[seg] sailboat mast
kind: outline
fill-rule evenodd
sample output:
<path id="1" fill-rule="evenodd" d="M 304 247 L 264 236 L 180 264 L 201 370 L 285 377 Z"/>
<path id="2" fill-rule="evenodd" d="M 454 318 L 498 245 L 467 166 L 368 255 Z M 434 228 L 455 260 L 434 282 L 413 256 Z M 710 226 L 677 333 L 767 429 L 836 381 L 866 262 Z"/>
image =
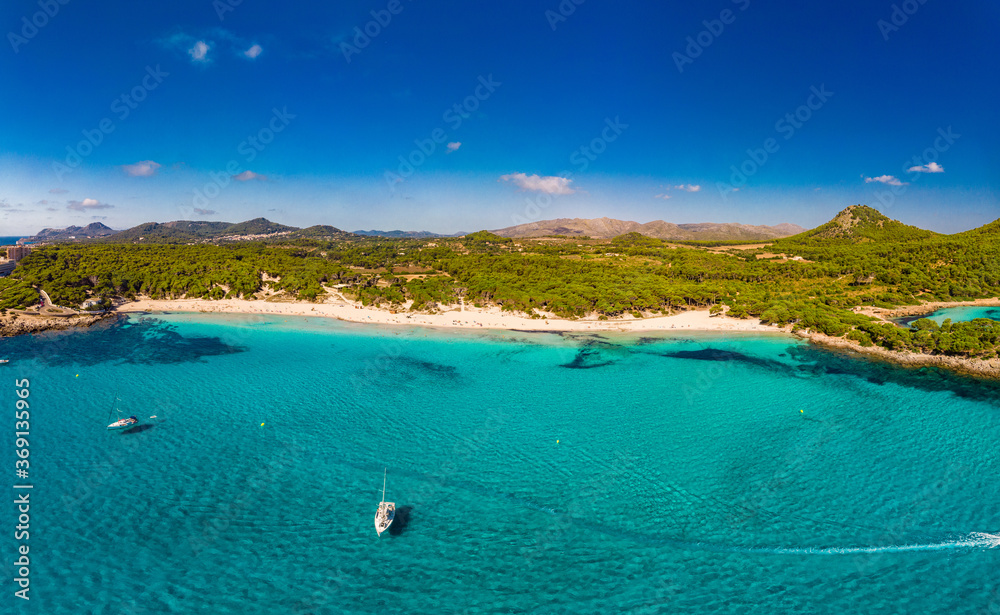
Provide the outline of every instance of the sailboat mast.
<path id="1" fill-rule="evenodd" d="M 386 475 L 387 469 L 384 469 L 384 480 L 383 485 L 382 500 L 381 500 L 384 504 L 384 498 L 386 482 Z"/>
<path id="2" fill-rule="evenodd" d="M 117 397 L 119 390 L 117 386 L 116 388 L 115 397 L 112 404 L 111 409 L 109 413 L 108 421 L 109 419 L 110 421 L 111 415 L 115 410 L 116 403 L 118 399 Z"/>

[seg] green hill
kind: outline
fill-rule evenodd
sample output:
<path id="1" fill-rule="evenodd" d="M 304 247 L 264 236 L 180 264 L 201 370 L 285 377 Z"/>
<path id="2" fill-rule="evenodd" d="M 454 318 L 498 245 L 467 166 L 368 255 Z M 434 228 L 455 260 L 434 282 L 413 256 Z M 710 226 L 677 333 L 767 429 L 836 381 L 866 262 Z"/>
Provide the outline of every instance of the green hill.
<path id="1" fill-rule="evenodd" d="M 290 231 L 298 231 L 297 227 L 287 226 L 272 222 L 264 218 L 257 218 L 252 220 L 234 224 L 228 222 L 179 220 L 163 223 L 145 223 L 100 239 L 103 243 L 156 243 L 169 244 L 194 243 L 236 235 L 259 235 Z"/>
<path id="2" fill-rule="evenodd" d="M 171 244 L 192 243 L 203 239 L 204 235 L 197 234 L 195 229 L 181 228 L 170 226 L 171 222 L 166 224 L 151 222 L 138 225 L 115 234 L 96 240 L 102 243 L 156 243 Z"/>
<path id="3" fill-rule="evenodd" d="M 163 223 L 163 226 L 202 237 L 209 237 L 221 234 L 233 224 L 228 222 L 202 221 L 179 220 L 170 222 Z"/>
<path id="4" fill-rule="evenodd" d="M 270 234 L 274 233 L 299 230 L 297 227 L 288 226 L 272 222 L 262 217 L 239 223 L 233 224 L 227 228 L 221 235 L 233 235 Z"/>
<path id="5" fill-rule="evenodd" d="M 872 242 L 898 242 L 917 241 L 941 236 L 940 234 L 905 224 L 887 217 L 875 209 L 864 205 L 852 205 L 840 212 L 829 222 L 809 231 L 779 240 L 775 243 L 775 247 L 802 245 L 827 245 L 856 244 Z"/>
<path id="6" fill-rule="evenodd" d="M 954 235 L 954 237 L 968 238 L 985 237 L 1000 235 L 1000 219 L 999 219 L 980 227 Z"/>
<path id="7" fill-rule="evenodd" d="M 342 239 L 357 238 L 354 234 L 350 233 L 329 225 L 315 225 L 303 229 L 299 229 L 294 231 L 287 236 L 290 239 L 338 240 Z"/>

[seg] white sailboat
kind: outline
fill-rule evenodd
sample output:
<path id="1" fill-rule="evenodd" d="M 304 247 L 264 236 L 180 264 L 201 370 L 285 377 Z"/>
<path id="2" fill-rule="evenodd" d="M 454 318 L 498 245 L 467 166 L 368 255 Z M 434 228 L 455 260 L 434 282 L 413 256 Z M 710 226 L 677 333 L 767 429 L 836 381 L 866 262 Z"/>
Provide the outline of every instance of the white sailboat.
<path id="1" fill-rule="evenodd" d="M 377 510 L 374 520 L 375 528 L 379 536 L 383 532 L 388 529 L 394 519 L 395 513 L 395 503 L 385 501 L 385 493 L 386 475 L 384 470 L 384 476 L 382 498 Z"/>
<path id="2" fill-rule="evenodd" d="M 106 426 L 108 430 L 117 430 L 130 428 L 138 424 L 138 420 L 136 416 L 133 415 L 125 418 L 122 418 L 121 414 L 117 407 L 118 396 L 117 398 L 118 391 L 116 389 L 115 402 L 113 403 L 111 412 L 118 412 L 118 420 Z M 109 414 L 109 420 L 111 417 L 109 412 Z"/>

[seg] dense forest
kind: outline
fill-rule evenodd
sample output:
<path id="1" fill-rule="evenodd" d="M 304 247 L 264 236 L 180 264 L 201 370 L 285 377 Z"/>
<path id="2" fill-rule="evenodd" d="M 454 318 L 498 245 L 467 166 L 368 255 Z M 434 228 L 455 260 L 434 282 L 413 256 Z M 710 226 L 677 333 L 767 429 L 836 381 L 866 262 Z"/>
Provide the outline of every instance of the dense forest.
<path id="1" fill-rule="evenodd" d="M 38 289 L 44 289 L 55 303 L 74 307 L 91 298 L 109 305 L 117 298 L 152 297 L 249 298 L 267 295 L 313 301 L 322 299 L 334 285 L 346 285 L 341 292 L 365 304 L 427 311 L 462 300 L 478 305 L 495 305 L 541 318 L 547 316 L 613 318 L 627 313 L 640 316 L 707 307 L 737 317 L 757 316 L 765 322 L 813 330 L 891 349 L 985 357 L 996 355 L 1000 323 L 986 320 L 940 326 L 923 319 L 908 329 L 877 321 L 852 310 L 860 306 L 891 307 L 929 301 L 953 301 L 1000 296 L 1000 223 L 956 235 L 940 235 L 896 222 L 868 207 L 852 206 L 822 227 L 760 247 L 721 242 L 685 246 L 632 233 L 607 240 L 552 238 L 537 240 L 503 238 L 484 231 L 458 238 L 392 239 L 344 234 L 331 238 L 327 227 L 313 227 L 318 232 L 279 240 L 210 244 L 122 243 L 58 244 L 35 249 L 7 279 L 0 279 L 0 309 L 23 307 L 38 301 Z"/>

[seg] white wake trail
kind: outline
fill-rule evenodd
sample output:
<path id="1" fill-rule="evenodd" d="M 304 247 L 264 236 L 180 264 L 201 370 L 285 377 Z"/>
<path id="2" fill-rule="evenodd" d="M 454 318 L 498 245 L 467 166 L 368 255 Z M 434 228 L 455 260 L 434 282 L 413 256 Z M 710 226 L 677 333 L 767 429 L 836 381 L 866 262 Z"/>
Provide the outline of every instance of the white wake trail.
<path id="1" fill-rule="evenodd" d="M 799 555 L 841 555 L 875 553 L 895 553 L 915 551 L 936 551 L 952 549 L 980 549 L 1000 547 L 1000 535 L 980 532 L 974 532 L 955 540 L 938 543 L 863 547 L 796 548 L 768 547 L 758 547 L 738 548 L 740 552 L 757 553 Z"/>

